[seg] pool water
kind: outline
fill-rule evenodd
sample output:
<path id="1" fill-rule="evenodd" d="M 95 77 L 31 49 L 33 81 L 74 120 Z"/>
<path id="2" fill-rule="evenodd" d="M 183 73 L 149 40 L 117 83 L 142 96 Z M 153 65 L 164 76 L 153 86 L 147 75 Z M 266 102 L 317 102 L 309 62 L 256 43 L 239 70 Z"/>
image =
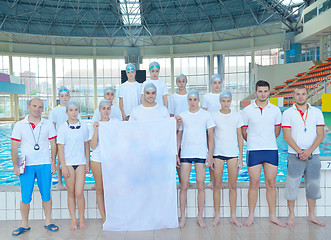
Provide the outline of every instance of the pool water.
<path id="1" fill-rule="evenodd" d="M 19 178 L 13 174 L 13 168 L 10 151 L 11 151 L 11 142 L 10 138 L 11 134 L 14 124 L 10 123 L 0 124 L 0 186 L 19 185 Z M 287 144 L 283 138 L 282 132 L 281 135 L 277 138 L 277 142 L 279 150 L 279 163 L 278 174 L 276 180 L 278 182 L 286 182 L 287 160 Z M 324 140 L 320 146 L 321 156 L 331 156 L 331 132 L 325 135 Z M 246 162 L 245 163 L 246 155 L 246 143 L 244 146 L 244 164 L 243 168 L 239 173 L 238 182 L 248 182 L 249 179 Z M 93 184 L 94 182 L 92 171 L 86 175 L 86 184 Z M 227 183 L 228 175 L 227 169 L 225 163 L 225 166 L 223 176 L 223 181 Z M 190 179 L 191 182 L 195 182 L 195 173 L 193 165 L 192 168 Z M 57 184 L 57 178 L 56 173 L 53 177 L 52 185 Z M 209 172 L 207 168 L 206 181 L 209 182 L 210 178 Z M 261 181 L 264 181 L 264 175 L 262 170 L 261 177 Z M 90 124 L 90 121 L 87 122 Z M 177 180 L 178 182 L 178 175 Z"/>

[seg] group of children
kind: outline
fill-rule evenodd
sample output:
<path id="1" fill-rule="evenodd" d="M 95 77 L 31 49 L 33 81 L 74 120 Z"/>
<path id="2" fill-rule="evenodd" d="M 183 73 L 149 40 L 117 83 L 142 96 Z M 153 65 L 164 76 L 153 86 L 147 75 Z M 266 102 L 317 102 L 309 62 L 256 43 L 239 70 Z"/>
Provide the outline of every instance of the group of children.
<path id="1" fill-rule="evenodd" d="M 205 183 L 206 167 L 211 168 L 214 195 L 215 219 L 211 225 L 217 226 L 220 216 L 220 190 L 222 186 L 222 177 L 224 164 L 226 160 L 229 173 L 230 202 L 231 216 L 230 221 L 238 226 L 242 226 L 236 217 L 236 185 L 238 174 L 238 170 L 242 168 L 243 137 L 241 131 L 243 124 L 240 114 L 232 111 L 230 108 L 232 97 L 231 93 L 226 90 L 222 91 L 223 78 L 217 74 L 211 77 L 211 92 L 204 95 L 201 109 L 199 92 L 195 90 L 186 91 L 187 78 L 183 73 L 176 77 L 176 83 L 179 91 L 170 96 L 169 105 L 167 97 L 168 91 L 165 83 L 159 79 L 160 65 L 156 62 L 152 62 L 149 66 L 150 79 L 147 79 L 142 85 L 135 81 L 136 69 L 133 64 L 127 64 L 126 69 L 128 80 L 120 86 L 118 93 L 119 99 L 119 109 L 112 103 L 115 96 L 115 90 L 111 87 L 107 87 L 104 92 L 104 99 L 100 101 L 99 107 L 95 111 L 90 129 L 80 118 L 77 103 L 69 100 L 70 96 L 67 88 L 61 87 L 59 91 L 60 105 L 52 110 L 49 117 L 56 127 L 57 132 L 59 188 L 63 189 L 61 173 L 63 175 L 68 193 L 68 206 L 71 217 L 71 230 L 77 230 L 76 203 L 78 208 L 80 229 L 87 228 L 84 219 L 85 201 L 83 192 L 86 173 L 91 169 L 95 180 L 95 186 L 98 206 L 103 222 L 106 218 L 103 188 L 101 162 L 98 144 L 98 130 L 100 125 L 115 121 L 143 121 L 164 118 L 175 117 L 177 122 L 177 170 L 180 182 L 180 208 L 181 216 L 179 225 L 181 229 L 185 224 L 185 211 L 191 168 L 194 162 L 196 174 L 196 182 L 198 190 L 198 217 L 197 221 L 200 227 L 206 228 L 202 215 L 205 197 Z M 90 147 L 93 151 L 90 158 Z"/>

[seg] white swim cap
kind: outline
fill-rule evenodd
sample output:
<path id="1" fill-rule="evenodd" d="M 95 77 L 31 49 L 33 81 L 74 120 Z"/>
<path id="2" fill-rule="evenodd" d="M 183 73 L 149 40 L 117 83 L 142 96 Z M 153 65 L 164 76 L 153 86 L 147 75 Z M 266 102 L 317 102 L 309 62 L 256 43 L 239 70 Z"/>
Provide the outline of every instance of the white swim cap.
<path id="1" fill-rule="evenodd" d="M 149 90 L 153 90 L 157 92 L 156 86 L 152 83 L 147 83 L 144 88 L 144 93 Z"/>
<path id="2" fill-rule="evenodd" d="M 182 77 L 185 78 L 185 79 L 187 83 L 187 76 L 183 74 L 178 75 L 176 78 L 176 82 L 177 80 L 177 79 Z"/>
<path id="3" fill-rule="evenodd" d="M 131 71 L 135 71 L 136 73 L 136 68 L 134 64 L 130 63 L 129 62 L 126 66 L 126 72 Z"/>
<path id="4" fill-rule="evenodd" d="M 70 106 L 76 106 L 78 108 L 79 107 L 76 101 L 72 100 L 68 101 L 68 103 L 66 105 L 66 112 L 68 110 Z"/>
<path id="5" fill-rule="evenodd" d="M 106 93 L 111 92 L 113 92 L 115 95 L 115 91 L 113 87 L 106 87 L 104 91 L 104 95 L 106 95 Z"/>
<path id="6" fill-rule="evenodd" d="M 199 92 L 196 90 L 191 90 L 188 94 L 187 98 L 192 97 L 196 97 L 200 100 L 199 96 Z"/>
<path id="7" fill-rule="evenodd" d="M 216 74 L 212 76 L 210 82 L 210 83 L 214 83 L 212 82 L 216 80 L 221 80 L 222 85 L 223 83 L 223 78 L 218 74 Z"/>
<path id="8" fill-rule="evenodd" d="M 67 94 L 65 93 L 69 94 L 69 91 L 67 87 L 63 86 L 61 86 L 58 92 L 59 96 L 62 94 Z"/>
<path id="9" fill-rule="evenodd" d="M 150 70 L 155 68 L 160 69 L 160 66 L 158 62 L 153 62 L 149 64 L 149 72 Z"/>
<path id="10" fill-rule="evenodd" d="M 104 99 L 102 99 L 99 104 L 99 110 L 103 104 L 109 104 L 111 107 L 111 104 L 108 100 Z"/>
<path id="11" fill-rule="evenodd" d="M 221 100 L 221 98 L 226 97 L 227 97 L 231 98 L 232 101 L 232 96 L 232 95 L 230 91 L 229 90 L 225 90 L 221 92 L 220 95 L 219 99 Z"/>

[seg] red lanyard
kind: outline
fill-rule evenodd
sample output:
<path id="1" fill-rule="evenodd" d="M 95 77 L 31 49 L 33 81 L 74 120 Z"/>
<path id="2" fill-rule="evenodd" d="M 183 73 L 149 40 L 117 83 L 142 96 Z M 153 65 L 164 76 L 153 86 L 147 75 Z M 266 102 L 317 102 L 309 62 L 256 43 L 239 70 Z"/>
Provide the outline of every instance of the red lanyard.
<path id="1" fill-rule="evenodd" d="M 295 105 L 300 114 L 301 117 L 304 123 L 304 128 L 305 126 L 304 130 L 306 133 L 307 129 L 306 126 L 306 122 L 308 114 L 308 105 L 307 103 L 307 107 L 305 119 L 303 118 L 304 114 L 304 112 L 303 112 L 299 109 L 298 109 L 297 105 Z"/>

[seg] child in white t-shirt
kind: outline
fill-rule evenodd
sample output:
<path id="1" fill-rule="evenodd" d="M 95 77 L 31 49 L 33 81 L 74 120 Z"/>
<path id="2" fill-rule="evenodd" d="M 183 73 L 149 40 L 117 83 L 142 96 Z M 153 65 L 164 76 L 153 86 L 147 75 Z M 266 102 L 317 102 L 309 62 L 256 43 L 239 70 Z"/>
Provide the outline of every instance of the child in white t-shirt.
<path id="1" fill-rule="evenodd" d="M 85 175 L 89 172 L 90 158 L 90 151 L 88 139 L 89 135 L 87 125 L 77 119 L 79 110 L 78 109 L 78 104 L 73 101 L 69 101 L 66 106 L 66 110 L 68 115 L 68 120 L 59 127 L 57 139 L 59 159 L 61 162 L 62 170 L 68 194 L 68 207 L 71 218 L 71 225 L 70 230 L 77 231 L 76 204 L 77 199 L 77 204 L 79 216 L 79 229 L 87 229 L 84 216 L 85 210 L 85 200 L 84 195 Z"/>
<path id="2" fill-rule="evenodd" d="M 242 169 L 243 163 L 242 157 L 243 149 L 243 138 L 241 128 L 243 125 L 241 114 L 237 112 L 233 112 L 230 108 L 232 99 L 232 95 L 227 89 L 220 93 L 220 100 L 221 108 L 218 112 L 213 112 L 212 115 L 216 125 L 214 134 L 215 138 L 215 144 L 213 157 L 215 162 L 213 194 L 215 214 L 215 218 L 211 225 L 214 227 L 219 223 L 220 217 L 220 190 L 222 186 L 222 179 L 225 160 L 227 164 L 228 174 L 229 197 L 231 217 L 229 221 L 237 226 L 243 226 L 236 217 L 236 206 L 237 192 L 236 188 L 238 175 L 238 170 Z M 239 145 L 239 151 L 237 150 Z"/>
<path id="3" fill-rule="evenodd" d="M 212 90 L 210 93 L 206 93 L 203 97 L 203 101 L 202 108 L 207 111 L 209 112 L 213 112 L 218 111 L 221 107 L 219 99 L 219 97 L 222 87 L 223 82 L 223 78 L 220 75 L 216 74 L 212 76 L 210 81 Z"/>
<path id="4" fill-rule="evenodd" d="M 68 89 L 64 86 L 61 86 L 58 92 L 60 103 L 60 105 L 59 105 L 52 110 L 49 114 L 48 120 L 52 122 L 53 122 L 54 125 L 56 129 L 57 132 L 59 128 L 68 118 L 68 116 L 66 112 L 66 105 L 67 103 L 70 99 L 70 94 Z M 60 166 L 60 162 L 58 159 L 56 167 L 58 180 L 58 188 L 59 190 L 63 190 L 66 188 L 65 187 L 62 180 L 62 171 Z"/>
<path id="5" fill-rule="evenodd" d="M 157 91 L 157 95 L 155 101 L 157 103 L 162 106 L 168 107 L 168 103 L 167 96 L 168 92 L 166 84 L 161 80 L 159 79 L 160 67 L 159 63 L 155 62 L 153 62 L 149 64 L 150 79 L 146 79 L 142 86 L 141 97 L 141 103 L 143 103 L 144 99 L 144 89 L 145 85 L 149 83 L 153 83 L 156 87 Z"/>
<path id="6" fill-rule="evenodd" d="M 90 146 L 93 151 L 91 157 L 91 167 L 95 182 L 96 198 L 100 214 L 104 223 L 106 219 L 104 197 L 103 180 L 102 175 L 101 160 L 98 141 L 98 130 L 100 125 L 104 124 L 108 124 L 112 121 L 115 121 L 109 118 L 111 110 L 111 103 L 104 99 L 99 102 L 99 110 L 101 117 L 100 121 L 94 122 L 92 126 L 90 126 L 89 130 L 89 134 Z"/>
<path id="7" fill-rule="evenodd" d="M 115 97 L 115 91 L 113 87 L 106 87 L 104 91 L 104 99 L 108 101 L 112 104 L 111 108 L 110 119 L 115 119 L 115 118 L 121 121 L 123 120 L 121 111 L 118 107 L 113 105 L 113 101 Z M 98 108 L 97 108 L 94 113 L 92 120 L 92 122 L 99 121 L 101 118 L 100 112 Z"/>
<path id="8" fill-rule="evenodd" d="M 140 105 L 141 97 L 141 84 L 136 81 L 135 79 L 136 73 L 136 69 L 134 64 L 130 63 L 126 65 L 126 72 L 128 79 L 127 81 L 120 85 L 118 96 L 119 94 L 119 105 L 122 115 L 123 120 L 125 121 L 129 120 L 129 119 L 132 109 Z"/>
<path id="9" fill-rule="evenodd" d="M 198 217 L 197 222 L 201 228 L 207 228 L 202 217 L 205 197 L 205 182 L 206 166 L 210 166 L 213 170 L 214 161 L 213 157 L 214 141 L 214 130 L 215 124 L 210 113 L 199 108 L 199 94 L 197 90 L 193 90 L 188 93 L 188 98 L 189 110 L 184 112 L 179 115 L 182 119 L 182 124 L 179 129 L 177 136 L 177 144 L 178 156 L 181 148 L 180 157 L 180 174 L 181 178 L 180 195 L 180 207 L 181 215 L 179 227 L 183 228 L 185 224 L 185 210 L 187 198 L 187 190 L 189 186 L 189 181 L 192 163 L 194 163 L 196 174 L 196 182 L 198 190 Z M 208 145 L 207 142 L 207 136 L 208 138 Z"/>
<path id="10" fill-rule="evenodd" d="M 169 99 L 169 102 L 168 109 L 171 117 L 176 116 L 183 112 L 188 110 L 189 108 L 187 100 L 187 90 L 186 92 L 187 77 L 183 74 L 181 74 L 177 76 L 176 80 L 176 84 L 178 88 L 178 92 L 171 95 Z"/>

